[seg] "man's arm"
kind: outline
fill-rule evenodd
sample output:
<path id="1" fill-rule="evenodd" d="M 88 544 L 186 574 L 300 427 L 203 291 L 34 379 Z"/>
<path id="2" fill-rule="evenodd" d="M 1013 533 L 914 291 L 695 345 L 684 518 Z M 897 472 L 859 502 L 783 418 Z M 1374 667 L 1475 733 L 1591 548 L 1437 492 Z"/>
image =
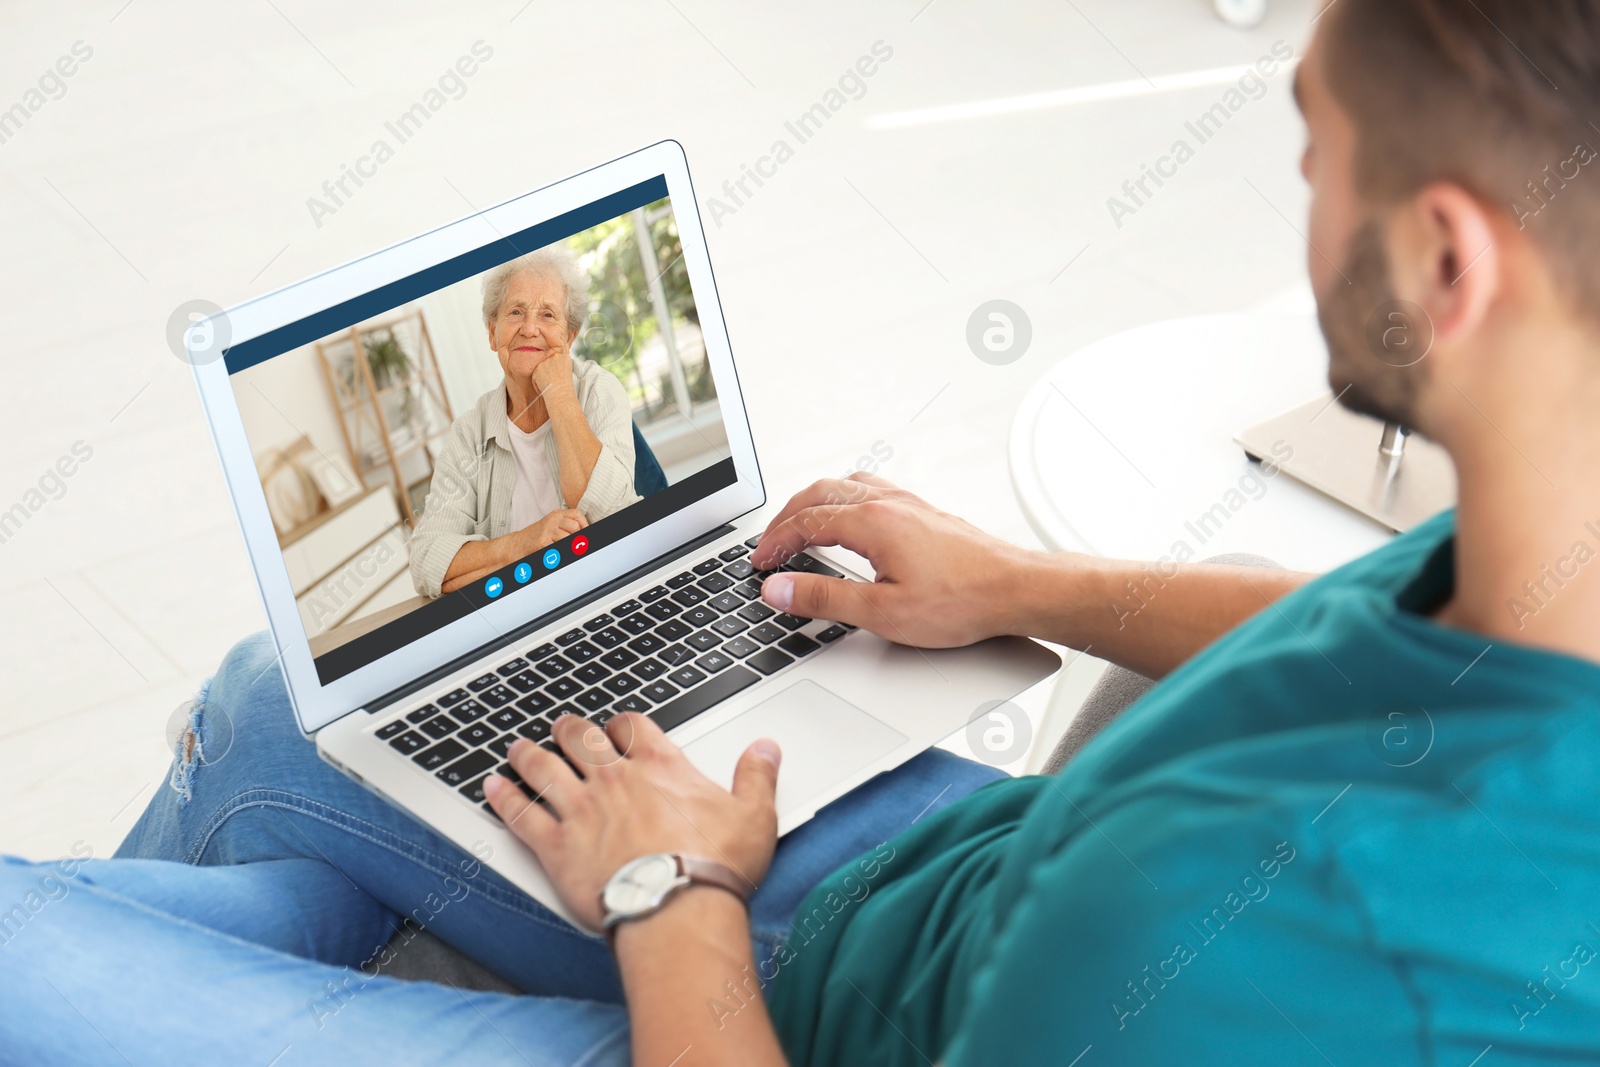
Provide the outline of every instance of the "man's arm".
<path id="1" fill-rule="evenodd" d="M 800 615 L 845 621 L 898 642 L 926 647 L 953 647 L 1004 634 L 1031 636 L 1083 650 L 1150 677 L 1161 677 L 1227 631 L 1314 576 L 1290 571 L 1208 564 L 1142 564 L 1103 560 L 1078 553 L 1042 553 L 1007 544 L 879 478 L 859 473 L 847 479 L 821 481 L 796 496 L 769 525 L 750 561 L 759 568 L 770 568 L 808 545 L 837 545 L 859 553 L 872 563 L 878 580 L 871 585 L 806 574 L 775 574 L 765 581 L 762 595 L 774 607 Z"/>
<path id="2" fill-rule="evenodd" d="M 1004 601 L 1011 606 L 1009 633 L 1035 637 L 1080 649 L 1091 649 L 1096 656 L 1152 678 L 1160 678 L 1248 618 L 1316 576 L 1279 569 L 1204 563 L 1162 565 L 1098 559 L 1074 553 L 1027 552 L 1009 569 L 1010 584 Z"/>
<path id="3" fill-rule="evenodd" d="M 695 886 L 654 916 L 618 926 L 615 947 L 629 1011 L 635 1063 L 652 1067 L 667 1065 L 737 1064 L 741 1067 L 785 1064 L 758 982 L 750 945 L 748 912 L 735 898 L 720 889 Z M 730 998 L 726 983 L 731 983 L 739 999 Z"/>
<path id="4" fill-rule="evenodd" d="M 531 801 L 507 779 L 492 774 L 485 782 L 485 795 L 510 830 L 532 849 L 574 917 L 590 931 L 601 927 L 600 890 L 624 864 L 651 853 L 676 852 L 706 857 L 737 871 L 753 893 L 768 869 L 776 843 L 775 794 L 780 754 L 772 740 L 755 741 L 736 765 L 731 792 L 720 787 L 699 772 L 648 716 L 625 712 L 601 728 L 570 714 L 556 721 L 551 734 L 568 758 L 564 760 L 529 741 L 519 740 L 508 749 L 508 761 L 541 801 Z M 644 1067 L 722 1064 L 757 1067 L 785 1062 L 755 978 L 746 906 L 725 889 L 694 884 L 670 898 L 657 913 L 617 925 L 613 942 L 624 984 L 632 1033 L 633 1062 Z M 729 985 L 741 993 L 737 1001 L 729 996 Z"/>

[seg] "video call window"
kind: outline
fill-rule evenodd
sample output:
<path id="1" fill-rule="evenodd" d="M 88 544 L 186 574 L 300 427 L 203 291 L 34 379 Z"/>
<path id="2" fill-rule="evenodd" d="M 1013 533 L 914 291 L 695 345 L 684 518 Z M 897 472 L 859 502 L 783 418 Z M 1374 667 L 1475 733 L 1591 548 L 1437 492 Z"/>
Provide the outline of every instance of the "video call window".
<path id="1" fill-rule="evenodd" d="M 728 460 L 727 439 L 671 205 L 664 197 L 232 374 L 232 385 L 314 659 L 325 682 L 399 646 L 360 640 L 465 592 L 477 601 L 507 593 L 588 550 L 586 530 Z M 456 610 L 415 616 L 441 626 L 462 614 Z"/>

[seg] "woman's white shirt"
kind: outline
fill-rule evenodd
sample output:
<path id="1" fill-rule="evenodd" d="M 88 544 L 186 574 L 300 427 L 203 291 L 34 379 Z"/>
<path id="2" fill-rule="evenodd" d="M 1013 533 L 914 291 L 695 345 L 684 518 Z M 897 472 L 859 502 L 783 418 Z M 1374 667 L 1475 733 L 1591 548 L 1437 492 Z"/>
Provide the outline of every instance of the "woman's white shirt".
<path id="1" fill-rule="evenodd" d="M 508 527 L 510 531 L 521 530 L 561 507 L 560 493 L 552 475 L 545 454 L 545 440 L 552 432 L 551 423 L 547 421 L 532 433 L 525 433 L 508 419 L 507 428 L 517 472 L 513 488 Z"/>
<path id="2" fill-rule="evenodd" d="M 511 531 L 513 491 L 524 471 L 535 469 L 514 458 L 506 388 L 503 381 L 456 418 L 439 451 L 426 505 L 409 542 L 410 570 L 418 593 L 437 598 L 451 561 L 465 541 L 492 539 Z M 557 503 L 537 514 L 535 519 L 558 507 L 575 507 L 592 523 L 641 499 L 634 489 L 635 452 L 629 395 L 617 377 L 584 358 L 574 357 L 574 386 L 586 420 L 603 447 L 579 501 L 565 501 L 556 485 Z M 545 475 L 555 484 L 560 462 L 553 435 L 542 437 Z"/>

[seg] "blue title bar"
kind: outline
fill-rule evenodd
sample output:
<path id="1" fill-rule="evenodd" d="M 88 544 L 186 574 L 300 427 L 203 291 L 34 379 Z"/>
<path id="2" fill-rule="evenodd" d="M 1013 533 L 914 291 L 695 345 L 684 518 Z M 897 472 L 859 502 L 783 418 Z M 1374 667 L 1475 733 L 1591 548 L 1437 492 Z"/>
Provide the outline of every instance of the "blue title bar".
<path id="1" fill-rule="evenodd" d="M 668 196 L 666 176 L 660 175 L 401 279 L 277 329 L 232 346 L 223 352 L 228 374 L 234 374 L 300 346 L 331 335 L 452 284 L 481 273 L 521 255 L 563 239 Z"/>

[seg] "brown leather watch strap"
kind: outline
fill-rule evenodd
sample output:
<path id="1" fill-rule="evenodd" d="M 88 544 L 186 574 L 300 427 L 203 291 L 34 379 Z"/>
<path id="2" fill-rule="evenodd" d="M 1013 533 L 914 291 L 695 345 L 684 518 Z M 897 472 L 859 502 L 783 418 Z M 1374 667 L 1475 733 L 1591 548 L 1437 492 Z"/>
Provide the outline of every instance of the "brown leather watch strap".
<path id="1" fill-rule="evenodd" d="M 727 890 L 747 905 L 752 888 L 744 878 L 731 868 L 721 863 L 701 857 L 675 852 L 681 873 L 693 883 L 713 886 Z"/>

